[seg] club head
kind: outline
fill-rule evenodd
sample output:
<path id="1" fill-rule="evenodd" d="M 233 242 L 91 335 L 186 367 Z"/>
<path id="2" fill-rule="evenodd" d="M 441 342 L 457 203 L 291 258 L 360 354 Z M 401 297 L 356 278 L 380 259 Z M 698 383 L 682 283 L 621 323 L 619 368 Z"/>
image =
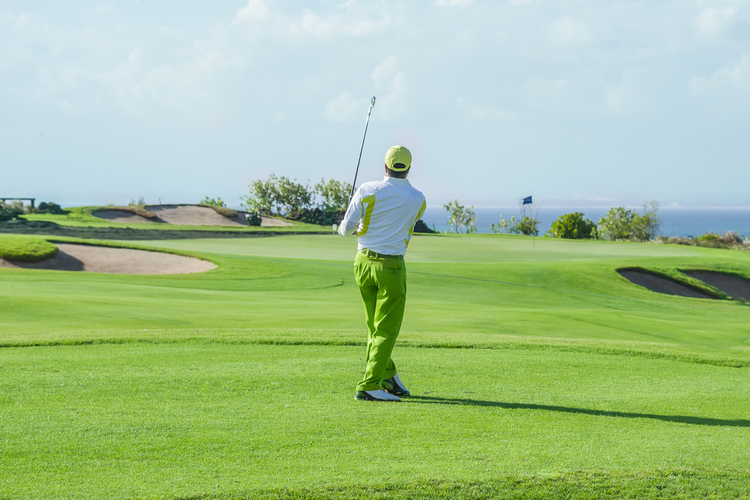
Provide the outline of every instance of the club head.
<path id="1" fill-rule="evenodd" d="M 371 102 L 370 106 L 373 107 L 374 107 L 376 100 L 375 96 L 372 96 L 371 98 Z"/>

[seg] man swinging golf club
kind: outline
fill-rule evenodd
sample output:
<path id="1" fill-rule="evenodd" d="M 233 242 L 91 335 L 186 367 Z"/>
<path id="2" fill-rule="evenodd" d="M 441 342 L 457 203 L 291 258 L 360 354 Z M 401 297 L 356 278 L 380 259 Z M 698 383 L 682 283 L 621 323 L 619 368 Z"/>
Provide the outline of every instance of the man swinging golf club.
<path id="1" fill-rule="evenodd" d="M 381 181 L 364 183 L 354 194 L 338 230 L 342 236 L 348 236 L 358 227 L 358 252 L 355 259 L 355 278 L 360 290 L 364 306 L 368 333 L 365 374 L 363 380 L 356 387 L 355 398 L 360 400 L 381 401 L 400 401 L 399 396 L 408 396 L 409 392 L 400 379 L 391 356 L 403 319 L 406 296 L 406 275 L 404 256 L 416 223 L 422 215 L 426 207 L 425 196 L 412 186 L 406 178 L 410 169 L 412 158 L 410 151 L 402 146 L 392 146 L 385 156 L 385 178 Z"/>

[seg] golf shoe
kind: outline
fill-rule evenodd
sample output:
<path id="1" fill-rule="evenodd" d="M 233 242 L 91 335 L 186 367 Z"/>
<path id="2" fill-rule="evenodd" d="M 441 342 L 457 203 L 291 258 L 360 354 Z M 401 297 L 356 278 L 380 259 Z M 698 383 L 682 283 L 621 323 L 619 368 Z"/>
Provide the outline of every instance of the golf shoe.
<path id="1" fill-rule="evenodd" d="M 393 395 L 398 396 L 410 396 L 409 390 L 405 387 L 403 383 L 400 379 L 398 373 L 392 377 L 388 379 L 382 381 L 382 385 L 385 391 Z"/>
<path id="2" fill-rule="evenodd" d="M 376 401 L 387 401 L 398 402 L 402 400 L 398 397 L 388 393 L 383 390 L 374 390 L 372 391 L 356 391 L 355 395 L 355 399 L 359 400 Z"/>

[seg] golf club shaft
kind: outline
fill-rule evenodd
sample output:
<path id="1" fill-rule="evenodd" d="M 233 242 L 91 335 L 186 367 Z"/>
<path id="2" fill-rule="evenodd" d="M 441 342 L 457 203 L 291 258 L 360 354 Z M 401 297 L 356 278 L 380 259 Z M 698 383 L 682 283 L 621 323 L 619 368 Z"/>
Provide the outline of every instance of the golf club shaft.
<path id="1" fill-rule="evenodd" d="M 375 99 L 373 96 L 371 102 L 368 112 L 364 131 L 358 159 L 357 166 L 355 172 L 354 180 L 352 184 L 352 188 L 350 194 L 349 202 L 350 204 L 356 189 L 356 182 L 365 140 L 371 112 L 373 108 Z"/>

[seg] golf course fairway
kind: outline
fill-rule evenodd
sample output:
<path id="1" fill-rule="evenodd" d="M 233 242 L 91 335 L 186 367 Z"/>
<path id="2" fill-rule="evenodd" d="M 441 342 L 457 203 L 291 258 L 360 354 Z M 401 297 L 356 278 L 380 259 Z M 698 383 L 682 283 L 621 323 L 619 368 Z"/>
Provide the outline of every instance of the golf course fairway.
<path id="1" fill-rule="evenodd" d="M 160 240 L 111 243 L 169 251 L 208 259 L 219 266 L 209 272 L 181 275 L 124 275 L 0 268 L 0 499 L 65 498 L 233 499 L 414 498 L 750 498 L 750 306 L 707 287 L 716 299 L 694 299 L 650 292 L 621 277 L 616 270 L 635 267 L 704 287 L 681 272 L 710 269 L 750 278 L 750 252 L 666 245 L 480 235 L 415 235 L 407 253 L 408 294 L 406 316 L 393 357 L 412 396 L 397 404 L 354 401 L 354 386 L 362 374 L 365 339 L 364 316 L 352 269 L 357 239 L 325 235 L 291 235 L 240 239 Z"/>

